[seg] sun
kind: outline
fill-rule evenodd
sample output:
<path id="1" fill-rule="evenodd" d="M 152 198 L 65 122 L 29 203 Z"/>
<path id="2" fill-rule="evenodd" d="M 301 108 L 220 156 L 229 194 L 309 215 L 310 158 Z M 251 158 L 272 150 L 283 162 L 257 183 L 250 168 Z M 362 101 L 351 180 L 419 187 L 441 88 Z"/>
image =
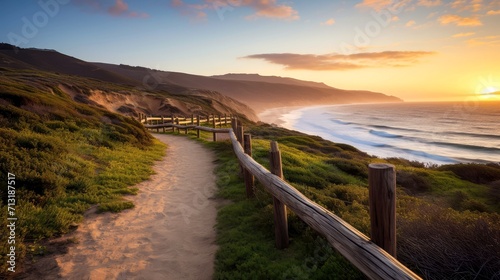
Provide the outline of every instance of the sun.
<path id="1" fill-rule="evenodd" d="M 482 90 L 482 94 L 484 94 L 489 95 L 494 93 L 498 91 L 499 91 L 496 87 L 492 86 L 488 86 L 486 87 Z"/>
<path id="2" fill-rule="evenodd" d="M 491 76 L 490 76 L 486 78 L 481 78 L 479 82 L 476 87 L 476 91 L 475 92 L 478 97 L 483 100 L 500 100 L 500 83 L 499 83 Z"/>

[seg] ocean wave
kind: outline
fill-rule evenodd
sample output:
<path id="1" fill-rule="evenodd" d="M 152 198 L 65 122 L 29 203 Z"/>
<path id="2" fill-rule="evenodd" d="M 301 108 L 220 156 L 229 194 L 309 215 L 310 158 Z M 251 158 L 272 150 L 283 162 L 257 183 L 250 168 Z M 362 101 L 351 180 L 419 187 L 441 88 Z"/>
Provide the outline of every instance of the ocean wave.
<path id="1" fill-rule="evenodd" d="M 500 135 L 487 134 L 477 133 L 459 132 L 450 131 L 443 132 L 443 133 L 452 135 L 463 136 L 468 136 L 476 138 L 490 139 L 495 140 L 500 140 Z"/>
<path id="2" fill-rule="evenodd" d="M 368 126 L 374 128 L 378 129 L 389 130 L 393 130 L 409 132 L 428 132 L 426 131 L 415 129 L 403 128 L 394 126 L 378 125 L 370 125 Z"/>
<path id="3" fill-rule="evenodd" d="M 380 137 L 387 138 L 400 138 L 404 137 L 402 135 L 392 134 L 384 131 L 370 130 L 369 129 L 369 133 Z"/>
<path id="4" fill-rule="evenodd" d="M 467 144 L 448 142 L 443 142 L 435 141 L 433 142 L 428 142 L 431 144 L 442 146 L 447 146 L 455 148 L 458 148 L 466 150 L 480 151 L 490 153 L 494 152 L 500 154 L 500 150 L 499 148 L 489 147 L 480 146 Z"/>
<path id="5" fill-rule="evenodd" d="M 430 159 L 430 160 L 442 162 L 447 163 L 457 163 L 460 161 L 457 159 L 452 158 L 445 156 L 443 156 L 435 154 L 431 154 L 423 151 L 407 149 L 400 149 L 403 151 L 408 154 L 418 156 L 424 158 Z"/>
<path id="6" fill-rule="evenodd" d="M 341 121 L 343 120 L 334 119 L 330 119 L 332 122 L 343 125 L 349 125 L 354 124 L 356 123 Z"/>

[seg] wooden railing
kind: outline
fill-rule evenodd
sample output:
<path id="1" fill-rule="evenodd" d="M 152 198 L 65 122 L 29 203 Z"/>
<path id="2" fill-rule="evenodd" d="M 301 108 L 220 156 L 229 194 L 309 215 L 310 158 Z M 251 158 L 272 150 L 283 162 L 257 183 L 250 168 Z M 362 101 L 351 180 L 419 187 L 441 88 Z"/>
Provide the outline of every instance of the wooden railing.
<path id="1" fill-rule="evenodd" d="M 373 240 L 371 240 L 365 235 L 328 210 L 309 199 L 288 183 L 283 178 L 281 163 L 281 157 L 277 143 L 272 140 L 270 154 L 271 172 L 251 158 L 251 136 L 244 133 L 244 128 L 232 118 L 232 129 L 203 128 L 199 126 L 186 125 L 181 128 L 190 128 L 210 131 L 216 133 L 229 133 L 234 152 L 241 165 L 244 175 L 247 194 L 249 198 L 253 197 L 253 182 L 255 177 L 273 197 L 275 216 L 276 247 L 283 248 L 288 247 L 288 229 L 286 215 L 286 206 L 302 220 L 328 240 L 330 244 L 370 279 L 422 279 L 398 261 L 395 257 L 395 171 L 393 166 L 385 164 L 373 164 L 369 166 L 371 233 Z M 172 127 L 180 126 L 171 122 Z M 154 124 L 145 127 L 155 128 Z M 145 118 L 147 123 L 152 118 Z"/>
<path id="2" fill-rule="evenodd" d="M 187 134 L 189 129 L 193 129 L 197 131 L 197 137 L 200 138 L 200 131 L 213 132 L 213 141 L 217 141 L 217 133 L 229 133 L 230 129 L 221 127 L 232 123 L 232 117 L 225 115 L 224 116 L 218 115 L 200 115 L 188 117 L 181 117 L 173 115 L 171 116 L 149 117 L 142 114 L 139 117 L 139 121 L 148 129 L 156 129 L 157 133 L 162 129 L 165 133 L 167 128 L 171 128 L 173 133 L 177 128 L 177 133 L 182 129 Z"/>

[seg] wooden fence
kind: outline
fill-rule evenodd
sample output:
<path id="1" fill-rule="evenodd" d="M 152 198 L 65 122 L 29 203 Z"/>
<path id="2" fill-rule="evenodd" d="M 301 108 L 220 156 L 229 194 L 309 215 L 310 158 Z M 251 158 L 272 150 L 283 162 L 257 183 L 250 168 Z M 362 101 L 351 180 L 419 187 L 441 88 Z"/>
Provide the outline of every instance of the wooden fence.
<path id="1" fill-rule="evenodd" d="M 217 141 L 217 134 L 222 133 L 229 133 L 230 129 L 222 127 L 232 123 L 232 117 L 225 115 L 224 116 L 218 115 L 200 115 L 188 117 L 181 117 L 173 115 L 171 116 L 149 117 L 142 114 L 139 117 L 139 121 L 148 129 L 155 129 L 158 133 L 161 128 L 164 133 L 168 127 L 173 132 L 183 130 L 186 135 L 189 129 L 193 129 L 197 131 L 197 137 L 200 138 L 200 131 L 213 132 L 213 141 Z"/>
<path id="2" fill-rule="evenodd" d="M 193 126 L 193 122 L 183 125 L 173 119 L 170 123 L 144 125 L 148 128 L 159 128 L 166 127 L 202 130 L 218 133 L 228 133 L 235 154 L 239 161 L 244 174 L 247 196 L 250 198 L 254 196 L 254 179 L 258 180 L 273 197 L 276 244 L 276 248 L 286 248 L 288 244 L 288 230 L 286 212 L 287 207 L 312 228 L 325 237 L 330 244 L 370 279 L 422 279 L 407 268 L 396 259 L 395 194 L 395 171 L 394 166 L 386 164 L 369 164 L 369 184 L 371 231 L 372 240 L 328 210 L 306 197 L 283 179 L 280 150 L 277 143 L 272 140 L 270 154 L 271 172 L 253 159 L 251 155 L 251 136 L 244 133 L 244 128 L 235 119 L 231 120 L 232 129 L 214 128 L 214 117 L 211 128 L 199 126 L 200 122 Z M 147 123 L 159 118 L 146 118 L 140 122 Z M 210 117 L 206 120 L 210 124 Z M 215 135 L 213 140 L 217 140 Z"/>

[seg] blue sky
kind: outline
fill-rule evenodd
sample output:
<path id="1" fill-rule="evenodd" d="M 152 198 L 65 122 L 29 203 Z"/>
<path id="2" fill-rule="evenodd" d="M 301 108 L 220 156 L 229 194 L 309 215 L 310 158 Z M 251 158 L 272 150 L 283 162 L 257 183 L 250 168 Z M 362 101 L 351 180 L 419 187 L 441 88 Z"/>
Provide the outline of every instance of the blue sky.
<path id="1" fill-rule="evenodd" d="M 463 99 L 472 94 L 479 94 L 486 99 L 491 88 L 500 88 L 500 53 L 500 1 L 468 0 L 368 0 L 346 1 L 212 0 L 166 0 L 144 1 L 120 0 L 55 0 L 23 1 L 3 0 L 1 12 L 0 41 L 24 47 L 49 48 L 88 61 L 135 65 L 165 70 L 207 75 L 230 73 L 259 73 L 263 75 L 276 75 L 323 82 L 335 87 L 378 91 L 398 96 L 406 100 Z"/>

